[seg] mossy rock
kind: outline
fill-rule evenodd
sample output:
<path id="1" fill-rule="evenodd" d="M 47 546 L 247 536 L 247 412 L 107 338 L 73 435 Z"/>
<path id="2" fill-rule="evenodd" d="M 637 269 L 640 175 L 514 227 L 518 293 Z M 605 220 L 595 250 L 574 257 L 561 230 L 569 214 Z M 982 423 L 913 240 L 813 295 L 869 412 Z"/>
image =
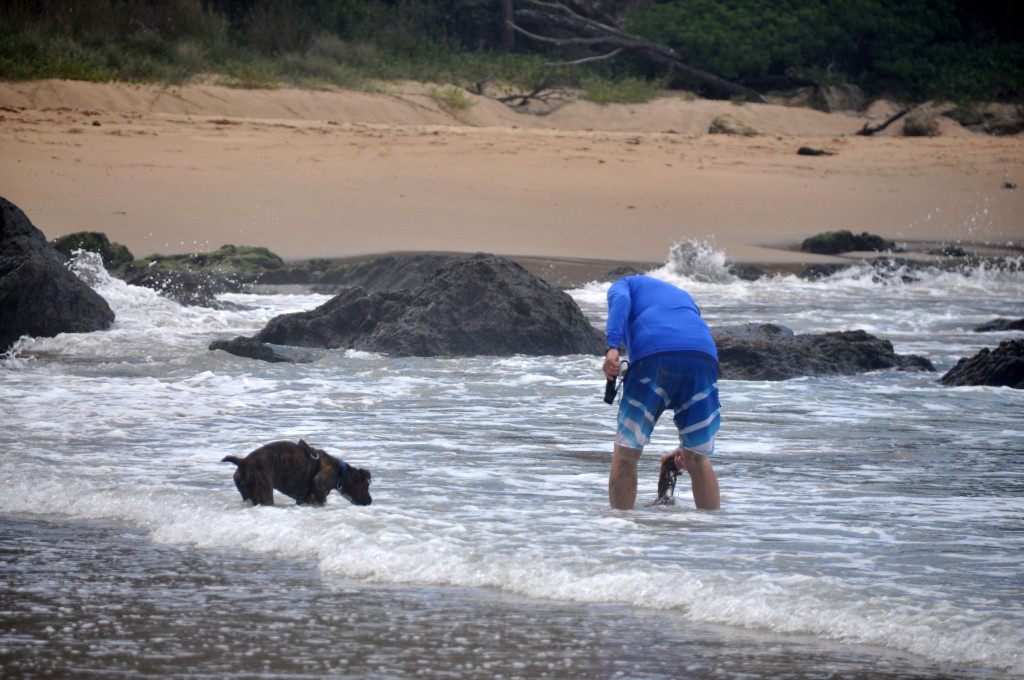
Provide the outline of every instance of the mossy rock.
<path id="1" fill-rule="evenodd" d="M 258 275 L 266 272 L 284 269 L 286 265 L 280 256 L 263 247 L 224 245 L 217 251 L 202 253 L 171 255 L 153 254 L 132 263 L 133 267 L 142 268 L 150 267 L 172 271 L 202 272 L 212 270 L 225 274 Z"/>
<path id="2" fill-rule="evenodd" d="M 101 257 L 104 266 L 109 270 L 113 270 L 133 261 L 134 257 L 127 247 L 118 243 L 112 243 L 105 234 L 98 232 L 90 232 L 84 231 L 70 234 L 55 239 L 52 244 L 55 249 L 66 257 L 70 259 L 73 253 L 79 250 L 98 253 Z"/>
<path id="3" fill-rule="evenodd" d="M 801 246 L 801 251 L 820 254 L 834 254 L 855 251 L 892 251 L 896 250 L 894 242 L 866 232 L 856 235 L 847 230 L 840 230 L 821 233 L 804 240 Z"/>

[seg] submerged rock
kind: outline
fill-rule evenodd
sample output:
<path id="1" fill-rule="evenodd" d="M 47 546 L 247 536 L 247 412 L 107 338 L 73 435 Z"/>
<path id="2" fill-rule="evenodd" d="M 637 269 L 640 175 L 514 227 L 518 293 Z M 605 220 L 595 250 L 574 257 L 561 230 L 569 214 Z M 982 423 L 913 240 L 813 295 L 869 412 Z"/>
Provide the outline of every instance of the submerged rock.
<path id="1" fill-rule="evenodd" d="M 947 386 L 983 385 L 992 386 L 1007 386 L 1018 389 L 1024 389 L 1024 341 L 1015 339 L 1002 342 L 995 350 L 983 349 L 971 358 L 963 358 L 938 381 Z"/>
<path id="2" fill-rule="evenodd" d="M 240 336 L 230 340 L 216 340 L 209 347 L 210 351 L 221 350 L 237 356 L 275 363 L 307 363 L 313 360 L 310 356 L 277 348 L 261 342 L 255 338 L 248 338 Z"/>
<path id="3" fill-rule="evenodd" d="M 67 268 L 63 257 L 47 241 L 43 233 L 33 225 L 19 207 L 0 197 L 0 352 L 6 351 L 22 336 L 51 337 L 64 332 L 77 333 L 108 329 L 116 316 L 105 300 Z"/>
<path id="4" fill-rule="evenodd" d="M 124 272 L 123 279 L 127 284 L 153 289 L 162 295 L 183 305 L 217 308 L 221 306 L 214 294 L 214 287 L 206 277 L 192 272 L 151 268 L 129 268 Z"/>
<path id="5" fill-rule="evenodd" d="M 479 254 L 455 258 L 429 276 L 419 289 L 370 293 L 361 287 L 351 288 L 312 311 L 277 316 L 254 338 L 262 343 L 333 349 L 356 349 L 399 356 L 545 355 L 602 354 L 605 336 L 590 324 L 572 297 L 530 273 L 512 261 L 491 255 Z"/>
<path id="6" fill-rule="evenodd" d="M 795 335 L 790 328 L 771 324 L 750 324 L 743 326 L 711 328 L 718 349 L 721 378 L 739 380 L 783 380 L 804 376 L 851 375 L 874 370 L 902 369 L 935 371 L 930 361 L 922 357 L 896 355 L 890 342 L 859 330 L 816 334 Z"/>
<path id="7" fill-rule="evenodd" d="M 996 332 L 1001 331 L 1024 330 L 1024 318 L 1018 319 L 1009 319 L 1000 317 L 979 325 L 972 330 L 975 332 Z"/>

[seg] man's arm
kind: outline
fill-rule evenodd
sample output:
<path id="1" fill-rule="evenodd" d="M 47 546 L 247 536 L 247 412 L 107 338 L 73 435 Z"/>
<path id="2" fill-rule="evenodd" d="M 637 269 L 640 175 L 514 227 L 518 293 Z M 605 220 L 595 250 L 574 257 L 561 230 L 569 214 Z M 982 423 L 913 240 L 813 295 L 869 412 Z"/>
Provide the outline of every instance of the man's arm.
<path id="1" fill-rule="evenodd" d="M 628 277 L 615 282 L 609 289 L 607 295 L 609 311 L 606 326 L 606 348 L 616 350 L 616 361 L 618 357 L 618 350 L 624 343 L 631 306 L 631 298 Z"/>

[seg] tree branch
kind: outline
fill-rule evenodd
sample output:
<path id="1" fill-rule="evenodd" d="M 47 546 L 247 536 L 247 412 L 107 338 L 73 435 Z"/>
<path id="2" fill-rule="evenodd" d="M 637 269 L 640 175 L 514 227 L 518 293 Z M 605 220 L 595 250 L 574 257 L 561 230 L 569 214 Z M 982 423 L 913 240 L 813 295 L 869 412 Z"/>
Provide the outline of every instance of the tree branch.
<path id="1" fill-rule="evenodd" d="M 607 54 L 583 58 L 577 60 L 564 62 L 549 62 L 545 65 L 552 66 L 568 66 L 601 61 L 613 58 L 624 51 L 624 48 L 617 48 L 614 50 Z"/>
<path id="2" fill-rule="evenodd" d="M 649 42 L 627 32 L 579 14 L 563 3 L 544 0 L 529 0 L 532 5 L 555 13 L 526 9 L 517 9 L 514 14 L 515 19 L 514 30 L 532 39 L 559 46 L 582 46 L 611 48 L 613 53 L 600 57 L 586 58 L 565 64 L 582 63 L 604 59 L 626 52 L 697 80 L 715 89 L 733 95 L 740 95 L 751 101 L 769 103 L 760 93 L 687 64 L 680 55 L 669 47 Z M 554 27 L 566 30 L 577 37 L 558 38 L 536 34 L 522 28 L 517 22 L 524 21 L 549 28 Z"/>
<path id="3" fill-rule="evenodd" d="M 875 126 L 870 126 L 867 122 L 862 129 L 855 134 L 857 135 L 866 136 L 870 136 L 882 131 L 892 123 L 910 112 L 911 108 L 904 108 L 879 125 Z"/>

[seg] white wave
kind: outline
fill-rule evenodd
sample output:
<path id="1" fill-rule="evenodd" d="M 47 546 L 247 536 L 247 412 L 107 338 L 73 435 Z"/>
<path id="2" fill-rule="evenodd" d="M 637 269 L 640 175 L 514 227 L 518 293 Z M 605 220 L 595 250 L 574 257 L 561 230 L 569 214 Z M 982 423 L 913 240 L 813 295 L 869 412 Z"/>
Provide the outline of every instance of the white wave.
<path id="1" fill-rule="evenodd" d="M 116 315 L 111 329 L 89 333 L 63 333 L 51 338 L 23 338 L 14 347 L 11 355 L 39 354 L 144 360 L 206 348 L 213 338 L 241 334 L 251 334 L 261 329 L 276 315 L 309 309 L 327 300 L 328 296 L 311 294 L 305 295 L 258 296 L 239 294 L 222 296 L 226 300 L 249 306 L 236 310 L 224 310 L 182 305 L 146 287 L 134 286 L 112 276 L 106 271 L 98 254 L 80 250 L 67 265 L 71 270 L 105 299 Z"/>
<path id="2" fill-rule="evenodd" d="M 42 465 L 19 470 L 5 462 L 0 468 L 6 494 L 0 500 L 0 512 L 30 514 L 64 514 L 80 518 L 124 521 L 149 532 L 155 542 L 234 551 L 254 551 L 288 558 L 316 560 L 323 574 L 390 585 L 419 585 L 487 589 L 544 600 L 675 610 L 695 622 L 732 625 L 781 633 L 811 634 L 842 642 L 883 646 L 918 654 L 935 662 L 996 668 L 1013 673 L 1024 672 L 1019 650 L 1024 643 L 1024 632 L 1003 616 L 955 605 L 938 592 L 901 593 L 887 585 L 844 580 L 823 574 L 767 574 L 738 562 L 725 568 L 701 568 L 699 560 L 649 560 L 650 540 L 629 517 L 602 514 L 587 502 L 524 511 L 502 506 L 464 506 L 455 516 L 425 513 L 419 503 L 403 504 L 397 494 L 381 493 L 375 506 L 355 508 L 333 495 L 326 508 L 295 507 L 249 508 L 235 497 L 233 488 L 186 490 L 167 483 L 147 487 L 119 482 L 113 469 L 97 469 L 89 476 L 61 476 Z M 537 545 L 529 537 L 537 530 L 550 532 L 556 540 Z M 488 477 L 475 473 L 470 481 L 483 484 Z M 727 520 L 711 518 L 708 529 Z"/>

